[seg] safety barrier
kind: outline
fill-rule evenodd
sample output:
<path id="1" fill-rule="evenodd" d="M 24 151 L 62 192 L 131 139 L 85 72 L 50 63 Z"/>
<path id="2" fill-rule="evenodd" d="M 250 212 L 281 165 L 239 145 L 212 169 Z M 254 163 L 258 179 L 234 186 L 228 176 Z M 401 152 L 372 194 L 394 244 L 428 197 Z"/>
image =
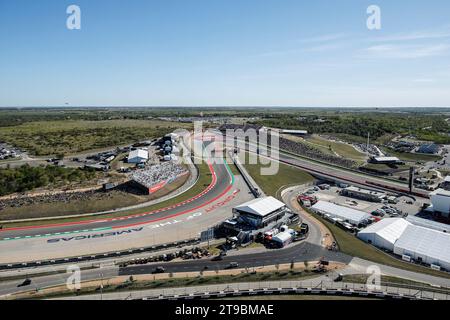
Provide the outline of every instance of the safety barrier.
<path id="1" fill-rule="evenodd" d="M 254 285 L 252 289 L 250 284 L 247 288 L 232 289 L 234 288 L 221 289 L 216 289 L 212 286 L 210 291 L 206 290 L 200 290 L 196 292 L 179 293 L 176 289 L 168 290 L 163 294 L 141 297 L 135 299 L 150 300 L 180 300 L 203 299 L 245 296 L 264 295 L 294 295 L 298 294 L 305 295 L 317 295 L 350 296 L 381 299 L 426 300 L 450 300 L 450 295 L 447 293 L 440 293 L 428 291 L 424 288 L 417 289 L 417 287 L 405 288 L 405 286 L 395 287 L 395 284 L 385 285 L 373 290 L 368 289 L 366 285 L 351 283 L 320 282 L 319 284 L 309 283 L 304 283 L 300 286 L 285 287 L 281 286 L 276 286 Z"/>
<path id="2" fill-rule="evenodd" d="M 143 247 L 120 251 L 109 252 L 92 255 L 88 255 L 55 259 L 38 261 L 26 262 L 20 263 L 0 264 L 0 270 L 10 270 L 27 268 L 34 267 L 46 266 L 62 264 L 68 263 L 79 262 L 91 261 L 115 257 L 119 257 L 136 254 L 147 252 L 159 251 L 162 250 L 176 247 L 181 245 L 182 246 L 191 245 L 200 243 L 200 238 L 193 238 L 191 239 L 183 240 L 175 242 L 163 244 L 155 245 L 147 247 Z"/>

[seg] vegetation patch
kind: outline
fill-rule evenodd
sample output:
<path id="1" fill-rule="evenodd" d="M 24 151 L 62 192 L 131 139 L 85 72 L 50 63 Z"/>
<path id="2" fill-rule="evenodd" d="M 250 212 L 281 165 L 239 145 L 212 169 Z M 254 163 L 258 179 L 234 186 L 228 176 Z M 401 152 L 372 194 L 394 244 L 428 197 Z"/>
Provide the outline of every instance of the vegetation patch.
<path id="1" fill-rule="evenodd" d="M 270 167 L 271 165 L 276 167 L 276 163 L 272 160 L 269 165 L 259 163 L 255 164 L 244 164 L 244 166 L 248 172 L 259 186 L 261 187 L 266 194 L 272 196 L 276 196 L 279 189 L 285 186 L 292 185 L 296 184 L 299 185 L 307 183 L 314 181 L 314 177 L 307 173 L 299 169 L 282 163 L 278 163 L 279 169 L 277 173 L 273 175 L 261 175 L 261 169 Z M 242 161 L 243 164 L 247 162 Z"/>
<path id="2" fill-rule="evenodd" d="M 47 220 L 28 222 L 21 222 L 4 224 L 6 227 L 10 227 L 45 224 L 58 223 L 77 221 L 81 221 L 93 219 L 99 219 L 119 217 L 135 214 L 143 213 L 167 207 L 189 199 L 202 192 L 212 181 L 212 176 L 206 163 L 197 165 L 199 169 L 199 179 L 195 185 L 187 191 L 171 199 L 146 207 L 107 214 L 97 215 L 95 217 L 91 216 L 83 216 L 75 218 L 68 218 L 66 219 L 62 218 L 51 220 Z"/>
<path id="3" fill-rule="evenodd" d="M 135 142 L 139 140 L 155 138 L 171 132 L 181 127 L 189 127 L 185 124 L 183 125 L 178 123 L 150 120 L 109 120 L 93 121 L 71 120 L 59 120 L 57 121 L 47 121 L 27 122 L 17 126 L 0 127 L 0 141 L 5 141 L 15 146 L 28 151 L 32 154 L 40 156 L 47 155 L 65 155 L 77 153 L 89 150 L 105 148 Z"/>
<path id="4" fill-rule="evenodd" d="M 28 165 L 24 165 L 17 168 L 0 168 L 0 196 L 18 192 L 23 192 L 42 187 L 56 187 L 73 183 L 77 183 L 91 180 L 98 176 L 94 170 L 73 168 L 64 168 L 56 166 L 46 166 L 32 167 Z"/>

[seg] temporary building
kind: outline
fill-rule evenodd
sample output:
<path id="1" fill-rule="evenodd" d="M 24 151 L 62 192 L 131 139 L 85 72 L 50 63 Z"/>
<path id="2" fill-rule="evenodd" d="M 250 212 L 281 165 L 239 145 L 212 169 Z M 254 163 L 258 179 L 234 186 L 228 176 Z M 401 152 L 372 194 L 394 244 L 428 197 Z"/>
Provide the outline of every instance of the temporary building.
<path id="1" fill-rule="evenodd" d="M 396 241 L 400 238 L 404 231 L 411 223 L 401 218 L 386 218 L 376 223 L 371 225 L 358 233 L 358 238 L 375 246 L 380 248 L 389 250 L 394 252 L 394 245 Z"/>
<path id="2" fill-rule="evenodd" d="M 293 238 L 291 233 L 287 232 L 281 232 L 272 237 L 272 241 L 276 243 L 281 247 L 283 247 L 291 243 Z"/>
<path id="3" fill-rule="evenodd" d="M 394 249 L 394 253 L 401 256 L 408 256 L 416 261 L 432 265 L 438 266 L 447 270 L 450 270 L 450 234 L 423 227 L 414 225 L 410 225 L 405 230 L 402 235 L 395 244 Z"/>
<path id="4" fill-rule="evenodd" d="M 146 150 L 141 149 L 137 149 L 135 150 L 134 150 L 129 153 L 128 162 L 131 163 L 139 163 L 144 162 L 148 160 L 148 151 Z"/>
<path id="5" fill-rule="evenodd" d="M 324 215 L 329 215 L 333 219 L 339 219 L 343 221 L 346 221 L 354 225 L 358 225 L 363 222 L 369 219 L 371 215 L 365 212 L 346 207 L 334 204 L 330 202 L 324 201 L 319 201 L 310 208 L 315 211 Z"/>

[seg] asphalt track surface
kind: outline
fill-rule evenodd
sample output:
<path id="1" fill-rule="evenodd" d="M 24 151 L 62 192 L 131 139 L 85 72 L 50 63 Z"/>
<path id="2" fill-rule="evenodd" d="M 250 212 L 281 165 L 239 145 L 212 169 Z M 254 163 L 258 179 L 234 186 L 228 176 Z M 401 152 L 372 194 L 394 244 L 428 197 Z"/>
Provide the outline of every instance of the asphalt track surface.
<path id="1" fill-rule="evenodd" d="M 271 149 L 270 146 L 264 145 L 260 146 L 265 148 L 266 155 L 260 154 L 258 156 L 296 167 L 319 177 L 329 178 L 343 182 L 394 192 L 410 193 L 406 184 L 386 179 L 377 176 L 351 170 L 312 160 L 291 154 L 288 153 L 284 150 L 275 148 Z M 237 146 L 242 147 L 243 140 L 239 139 L 232 139 L 224 141 L 228 147 L 233 148 Z M 256 154 L 256 149 L 259 146 L 252 142 L 245 145 L 245 150 L 250 153 Z M 413 195 L 423 198 L 429 198 L 429 193 L 422 190 L 421 191 L 415 190 Z M 228 144 L 230 140 L 234 144 Z M 276 152 L 276 156 L 272 155 Z"/>
<path id="2" fill-rule="evenodd" d="M 213 180 L 211 184 L 201 193 L 191 199 L 169 207 L 149 212 L 114 218 L 85 220 L 85 221 L 52 224 L 48 225 L 11 228 L 0 230 L 0 241 L 12 241 L 16 239 L 39 237 L 62 236 L 70 234 L 101 231 L 118 229 L 137 226 L 156 222 L 171 218 L 194 211 L 216 200 L 226 193 L 231 187 L 231 175 L 227 166 L 224 162 L 215 160 L 209 163 Z M 348 171 L 344 171 L 341 169 L 316 163 L 280 152 L 277 159 L 268 157 L 279 162 L 294 166 L 316 175 L 320 176 L 333 178 L 361 185 L 371 186 L 368 182 L 383 184 L 389 189 L 394 189 L 400 186 L 404 188 L 404 185 L 375 177 Z"/>
<path id="3" fill-rule="evenodd" d="M 155 264 L 130 266 L 119 269 L 119 275 L 128 275 L 149 274 L 154 272 L 157 266 L 163 266 L 166 272 L 185 272 L 207 270 L 223 270 L 229 267 L 230 262 L 237 262 L 240 268 L 249 268 L 273 265 L 277 263 L 284 264 L 294 262 L 315 261 L 321 259 L 338 262 L 347 263 L 351 261 L 352 257 L 340 252 L 330 251 L 319 245 L 306 241 L 299 244 L 288 247 L 284 249 L 275 249 L 260 253 L 244 254 L 240 255 L 226 256 L 221 261 L 201 260 L 175 262 Z"/>
<path id="4" fill-rule="evenodd" d="M 216 200 L 225 194 L 231 189 L 233 179 L 230 171 L 224 161 L 212 161 L 208 164 L 210 169 L 212 177 L 212 183 L 199 194 L 190 199 L 168 207 L 148 212 L 121 217 L 102 219 L 97 219 L 74 222 L 61 223 L 39 226 L 30 226 L 11 228 L 7 228 L 0 231 L 0 241 L 12 241 L 25 238 L 44 237 L 56 237 L 72 235 L 79 233 L 94 232 L 128 228 L 157 222 L 194 212 Z"/>

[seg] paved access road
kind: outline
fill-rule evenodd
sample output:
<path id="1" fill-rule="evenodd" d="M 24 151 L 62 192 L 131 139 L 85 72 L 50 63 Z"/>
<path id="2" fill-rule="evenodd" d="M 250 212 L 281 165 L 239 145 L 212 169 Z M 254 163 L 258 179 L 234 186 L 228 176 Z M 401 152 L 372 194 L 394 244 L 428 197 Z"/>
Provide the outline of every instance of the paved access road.
<path id="1" fill-rule="evenodd" d="M 352 258 L 342 253 L 329 251 L 320 246 L 315 245 L 305 241 L 281 250 L 267 250 L 264 252 L 244 254 L 245 250 L 239 255 L 226 256 L 220 261 L 212 261 L 212 259 L 189 260 L 176 262 L 165 262 L 142 265 L 137 265 L 123 268 L 113 267 L 107 267 L 99 269 L 87 270 L 81 272 L 81 281 L 94 280 L 104 278 L 104 279 L 120 275 L 127 275 L 150 274 L 154 272 L 156 267 L 163 266 L 166 272 L 198 272 L 204 270 L 222 270 L 227 268 L 231 262 L 239 262 L 239 268 L 249 268 L 272 265 L 276 263 L 282 264 L 294 262 L 315 261 L 321 258 L 345 263 L 349 263 Z M 0 282 L 0 296 L 40 288 L 65 284 L 70 274 L 65 273 L 55 275 L 32 277 L 32 282 L 29 286 L 23 287 L 18 287 L 19 284 L 23 282 L 25 278 L 12 281 Z"/>

